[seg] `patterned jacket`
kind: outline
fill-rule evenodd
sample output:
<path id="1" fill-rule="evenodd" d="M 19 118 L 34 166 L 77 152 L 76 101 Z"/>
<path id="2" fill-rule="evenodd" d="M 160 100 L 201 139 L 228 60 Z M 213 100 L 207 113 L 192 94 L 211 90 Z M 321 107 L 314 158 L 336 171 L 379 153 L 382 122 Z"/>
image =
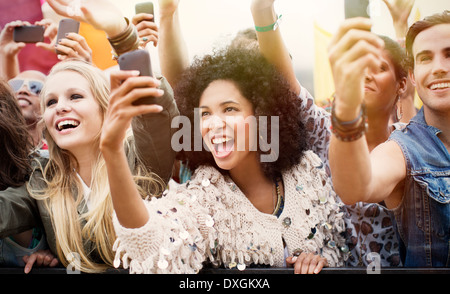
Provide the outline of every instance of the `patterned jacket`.
<path id="1" fill-rule="evenodd" d="M 326 258 L 331 267 L 343 266 L 343 261 L 340 249 L 345 243 L 341 235 L 345 228 L 341 204 L 337 202 L 322 161 L 312 151 L 307 151 L 299 164 L 282 175 L 285 194 L 284 209 L 279 217 L 258 211 L 233 182 L 229 176 L 225 176 L 213 167 L 199 167 L 190 181 L 169 192 L 165 196 L 144 201 L 149 213 L 149 222 L 140 228 L 130 229 L 121 226 L 116 216 L 113 217 L 117 238 L 114 247 L 116 254 L 115 266 L 119 268 L 121 259 L 125 268 L 130 268 L 130 273 L 197 273 L 202 267 L 204 262 L 208 261 L 216 266 L 236 267 L 241 270 L 252 264 L 263 264 L 282 268 L 286 257 L 285 248 L 290 256 L 299 251 L 318 253 Z"/>

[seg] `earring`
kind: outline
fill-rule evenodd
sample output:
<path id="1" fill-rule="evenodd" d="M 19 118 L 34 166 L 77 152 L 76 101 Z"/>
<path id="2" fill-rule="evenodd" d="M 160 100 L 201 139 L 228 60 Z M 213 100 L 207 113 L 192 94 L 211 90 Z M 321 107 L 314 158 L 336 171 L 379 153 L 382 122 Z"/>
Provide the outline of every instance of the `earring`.
<path id="1" fill-rule="evenodd" d="M 403 112 L 402 107 L 401 100 L 398 100 L 397 107 L 396 106 L 397 110 L 396 112 L 397 120 L 399 121 L 401 120 L 403 116 Z"/>

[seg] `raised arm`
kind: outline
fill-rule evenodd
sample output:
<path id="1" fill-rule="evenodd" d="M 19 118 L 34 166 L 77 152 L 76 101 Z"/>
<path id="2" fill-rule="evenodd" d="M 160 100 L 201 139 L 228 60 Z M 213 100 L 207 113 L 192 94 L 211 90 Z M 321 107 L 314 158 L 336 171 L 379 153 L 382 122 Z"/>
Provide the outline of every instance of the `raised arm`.
<path id="1" fill-rule="evenodd" d="M 382 0 L 388 8 L 392 18 L 393 22 L 394 29 L 396 34 L 397 40 L 402 47 L 405 48 L 405 39 L 408 28 L 408 19 L 410 15 L 415 2 L 415 0 Z M 405 92 L 402 95 L 401 94 L 397 103 L 398 112 L 397 110 L 397 119 L 401 122 L 408 123 L 410 119 L 416 115 L 417 111 L 414 104 L 415 92 L 415 88 L 412 84 L 410 79 L 408 75 L 407 80 L 407 87 Z"/>
<path id="2" fill-rule="evenodd" d="M 175 87 L 177 81 L 181 74 L 189 65 L 188 49 L 182 35 L 178 9 L 179 4 L 179 0 L 159 0 L 160 17 L 159 36 L 159 46 L 158 48 L 162 75 L 166 78 L 172 87 Z"/>
<path id="3" fill-rule="evenodd" d="M 251 11 L 255 26 L 260 49 L 261 53 L 282 73 L 289 82 L 293 91 L 299 95 L 300 93 L 300 84 L 296 77 L 289 52 L 283 40 L 280 27 L 276 26 L 273 26 L 278 20 L 279 15 L 276 14 L 274 7 L 275 0 L 252 0 L 251 7 Z"/>
<path id="4" fill-rule="evenodd" d="M 371 24 L 370 20 L 362 18 L 348 19 L 341 26 L 331 42 L 329 49 L 329 58 L 335 83 L 336 93 L 333 107 L 332 118 L 333 133 L 330 144 L 329 157 L 333 183 L 336 192 L 345 203 L 350 204 L 361 201 L 368 202 L 379 202 L 386 199 L 388 207 L 395 207 L 401 198 L 401 184 L 406 172 L 406 167 L 401 150 L 395 142 L 383 143 L 369 154 L 369 149 L 364 135 L 365 121 L 363 106 L 365 71 L 369 68 L 379 69 L 379 57 L 383 48 L 383 41 L 370 32 Z"/>
<path id="5" fill-rule="evenodd" d="M 392 17 L 395 32 L 398 39 L 401 39 L 405 37 L 408 29 L 408 19 L 410 15 L 413 6 L 416 0 L 383 0 L 389 10 Z"/>
<path id="6" fill-rule="evenodd" d="M 100 148 L 105 159 L 108 175 L 112 200 L 118 219 L 122 226 L 129 228 L 142 227 L 148 220 L 148 214 L 134 181 L 132 173 L 129 167 L 128 162 L 123 143 L 128 129 L 134 117 L 150 113 L 157 113 L 162 111 L 162 107 L 158 105 L 134 105 L 133 102 L 140 98 L 148 96 L 161 97 L 164 91 L 157 89 L 159 85 L 159 80 L 149 77 L 138 77 L 138 73 L 133 71 L 119 71 L 111 73 L 111 82 L 112 92 L 106 118 L 104 123 L 100 140 Z M 124 79 L 126 81 L 121 84 Z"/>

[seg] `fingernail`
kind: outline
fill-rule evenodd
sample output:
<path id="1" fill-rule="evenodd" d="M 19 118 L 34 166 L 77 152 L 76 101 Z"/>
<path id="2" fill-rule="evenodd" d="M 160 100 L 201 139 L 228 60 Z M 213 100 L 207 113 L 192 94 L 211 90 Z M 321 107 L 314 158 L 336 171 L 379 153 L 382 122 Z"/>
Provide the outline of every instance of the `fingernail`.
<path id="1" fill-rule="evenodd" d="M 298 256 L 293 256 L 291 260 L 293 261 L 291 262 L 295 262 L 297 260 Z"/>

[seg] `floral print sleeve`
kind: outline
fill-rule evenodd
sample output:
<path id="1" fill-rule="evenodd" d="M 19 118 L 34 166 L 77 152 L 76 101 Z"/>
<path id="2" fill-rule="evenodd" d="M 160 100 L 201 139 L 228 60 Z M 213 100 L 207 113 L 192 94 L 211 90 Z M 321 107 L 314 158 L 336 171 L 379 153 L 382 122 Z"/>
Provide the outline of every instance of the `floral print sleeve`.
<path id="1" fill-rule="evenodd" d="M 309 134 L 307 141 L 309 149 L 316 153 L 321 158 L 325 165 L 327 174 L 331 174 L 329 166 L 328 155 L 328 148 L 331 135 L 330 126 L 331 126 L 330 113 L 315 104 L 313 96 L 308 91 L 305 87 L 301 87 L 301 91 L 299 97 L 302 102 L 302 111 L 303 115 L 302 120 Z"/>

